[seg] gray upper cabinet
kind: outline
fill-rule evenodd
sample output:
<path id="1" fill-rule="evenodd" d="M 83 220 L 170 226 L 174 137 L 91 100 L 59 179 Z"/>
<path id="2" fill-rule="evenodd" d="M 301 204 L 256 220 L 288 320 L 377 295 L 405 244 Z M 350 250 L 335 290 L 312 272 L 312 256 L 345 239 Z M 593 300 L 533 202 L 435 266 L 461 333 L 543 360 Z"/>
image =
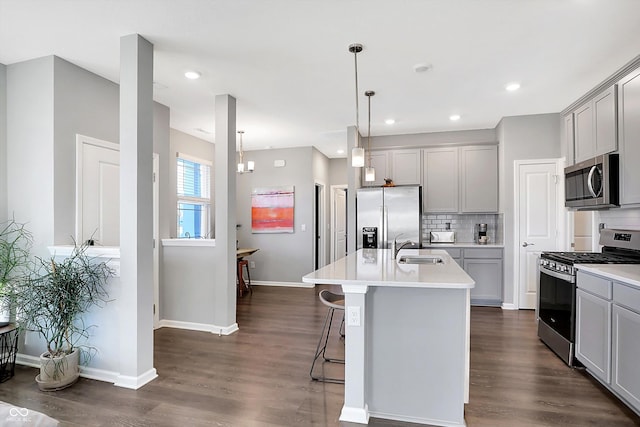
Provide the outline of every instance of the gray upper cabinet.
<path id="1" fill-rule="evenodd" d="M 574 116 L 572 112 L 563 116 L 563 132 L 562 136 L 565 149 L 564 155 L 567 160 L 568 165 L 574 164 Z"/>
<path id="2" fill-rule="evenodd" d="M 423 201 L 425 213 L 493 213 L 498 211 L 498 165 L 497 146 L 493 145 L 430 148 L 423 150 Z"/>
<path id="3" fill-rule="evenodd" d="M 365 155 L 365 164 L 369 165 L 369 154 L 371 157 L 371 164 L 375 171 L 375 182 L 365 182 L 364 167 L 362 170 L 362 186 L 380 186 L 385 184 L 385 178 L 392 179 L 395 185 L 419 185 L 421 177 L 421 157 L 419 149 L 407 149 L 405 150 L 385 150 L 367 151 Z"/>
<path id="4" fill-rule="evenodd" d="M 576 163 L 593 157 L 594 150 L 593 137 L 593 122 L 592 103 L 590 101 L 577 108 L 573 114 L 574 118 L 575 130 L 574 139 L 575 137 L 575 161 Z"/>
<path id="5" fill-rule="evenodd" d="M 390 177 L 389 156 L 389 152 L 385 151 L 371 151 L 373 152 L 366 151 L 365 156 L 365 165 L 371 165 L 375 170 L 375 180 L 371 182 L 366 182 L 364 173 L 366 168 L 362 168 L 362 186 L 380 186 L 385 183 L 384 179 Z"/>
<path id="6" fill-rule="evenodd" d="M 618 84 L 618 136 L 620 159 L 620 199 L 621 205 L 640 204 L 640 168 L 637 163 L 640 158 L 640 68 L 621 79 Z"/>
<path id="7" fill-rule="evenodd" d="M 613 85 L 578 107 L 573 111 L 574 129 L 574 143 L 575 163 L 589 159 L 597 155 L 608 153 L 617 150 L 616 128 L 616 85 Z"/>
<path id="8" fill-rule="evenodd" d="M 594 117 L 594 155 L 599 155 L 609 153 L 617 150 L 616 125 L 616 95 L 617 89 L 615 84 L 613 86 L 595 97 L 593 101 Z"/>
<path id="9" fill-rule="evenodd" d="M 460 211 L 464 213 L 485 212 L 498 212 L 498 163 L 497 146 L 470 146 L 460 148 L 459 157 L 461 186 L 460 184 Z"/>
<path id="10" fill-rule="evenodd" d="M 432 148 L 423 150 L 423 202 L 424 206 L 423 211 L 427 213 L 454 213 L 459 211 L 459 172 L 458 168 L 459 164 L 458 156 L 459 150 L 456 146 L 447 148 Z"/>
<path id="11" fill-rule="evenodd" d="M 419 185 L 421 181 L 421 157 L 419 149 L 408 149 L 406 150 L 395 150 L 390 152 L 391 160 L 391 177 L 396 185 Z"/>

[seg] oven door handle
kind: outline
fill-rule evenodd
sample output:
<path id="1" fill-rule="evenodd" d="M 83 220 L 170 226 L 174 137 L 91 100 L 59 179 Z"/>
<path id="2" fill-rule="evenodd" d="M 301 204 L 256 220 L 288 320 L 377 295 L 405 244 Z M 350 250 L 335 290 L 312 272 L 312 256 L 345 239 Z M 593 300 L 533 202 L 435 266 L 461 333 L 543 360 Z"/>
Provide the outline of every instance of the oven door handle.
<path id="1" fill-rule="evenodd" d="M 539 270 L 541 274 L 546 274 L 553 277 L 566 281 L 570 283 L 575 283 L 576 279 L 574 275 L 566 274 L 546 269 L 547 268 L 540 267 Z"/>

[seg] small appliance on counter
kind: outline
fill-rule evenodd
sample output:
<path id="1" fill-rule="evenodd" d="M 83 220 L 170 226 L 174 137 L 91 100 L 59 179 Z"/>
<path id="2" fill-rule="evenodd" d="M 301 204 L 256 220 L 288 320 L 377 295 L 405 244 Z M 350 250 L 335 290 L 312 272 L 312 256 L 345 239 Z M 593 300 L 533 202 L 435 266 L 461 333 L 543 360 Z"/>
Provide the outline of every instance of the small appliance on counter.
<path id="1" fill-rule="evenodd" d="M 455 231 L 447 231 L 443 232 L 431 231 L 430 234 L 430 243 L 434 244 L 443 243 L 455 243 Z"/>
<path id="2" fill-rule="evenodd" d="M 489 236 L 487 234 L 487 224 L 483 223 L 479 224 L 476 224 L 476 243 L 481 244 L 487 244 L 489 240 Z"/>

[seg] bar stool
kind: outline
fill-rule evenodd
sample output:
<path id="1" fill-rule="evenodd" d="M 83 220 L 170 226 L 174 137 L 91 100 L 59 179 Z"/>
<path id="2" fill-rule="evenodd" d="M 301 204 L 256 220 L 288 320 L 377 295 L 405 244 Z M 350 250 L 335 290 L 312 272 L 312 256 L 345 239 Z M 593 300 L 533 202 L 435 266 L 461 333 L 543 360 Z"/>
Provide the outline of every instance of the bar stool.
<path id="1" fill-rule="evenodd" d="M 252 295 L 251 281 L 250 277 L 249 264 L 247 260 L 239 259 L 238 258 L 237 262 L 238 288 L 240 297 L 242 297 L 245 288 L 249 290 Z M 247 277 L 248 281 L 245 281 L 243 275 L 243 267 L 246 267 Z"/>
<path id="2" fill-rule="evenodd" d="M 321 302 L 329 308 L 327 313 L 320 338 L 316 350 L 312 365 L 310 371 L 310 377 L 316 381 L 344 384 L 344 379 L 333 378 L 322 376 L 314 376 L 314 367 L 317 360 L 321 355 L 325 362 L 344 364 L 345 359 L 332 358 L 326 357 L 326 350 L 335 310 L 342 311 L 343 315 L 342 321 L 340 327 L 340 335 L 344 337 L 342 330 L 344 323 L 344 295 L 337 294 L 325 289 L 319 293 L 319 298 Z"/>

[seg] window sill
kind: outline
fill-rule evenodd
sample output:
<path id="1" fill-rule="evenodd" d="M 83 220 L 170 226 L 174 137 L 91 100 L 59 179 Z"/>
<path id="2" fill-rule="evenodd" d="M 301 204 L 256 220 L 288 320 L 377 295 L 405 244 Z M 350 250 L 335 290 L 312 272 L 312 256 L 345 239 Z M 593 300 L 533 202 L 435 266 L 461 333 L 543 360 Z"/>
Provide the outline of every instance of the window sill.
<path id="1" fill-rule="evenodd" d="M 162 246 L 165 247 L 215 247 L 215 239 L 195 239 L 179 238 L 177 239 L 162 239 Z"/>

